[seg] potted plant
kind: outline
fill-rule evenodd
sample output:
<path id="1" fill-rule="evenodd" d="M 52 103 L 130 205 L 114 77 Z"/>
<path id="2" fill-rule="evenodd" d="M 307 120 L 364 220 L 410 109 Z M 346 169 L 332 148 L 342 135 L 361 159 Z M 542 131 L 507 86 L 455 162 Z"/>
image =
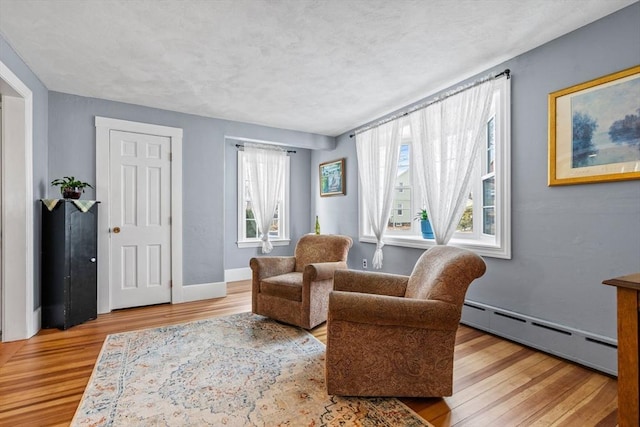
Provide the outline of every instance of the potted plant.
<path id="1" fill-rule="evenodd" d="M 426 209 L 422 209 L 416 214 L 415 220 L 420 220 L 421 224 L 422 237 L 425 239 L 434 239 L 434 235 L 432 227 L 430 223 Z"/>
<path id="2" fill-rule="evenodd" d="M 76 178 L 72 176 L 70 177 L 65 177 L 61 179 L 56 179 L 51 182 L 51 186 L 59 186 L 62 194 L 63 198 L 68 199 L 79 199 L 84 191 L 86 187 L 94 188 L 91 184 L 76 179 Z"/>

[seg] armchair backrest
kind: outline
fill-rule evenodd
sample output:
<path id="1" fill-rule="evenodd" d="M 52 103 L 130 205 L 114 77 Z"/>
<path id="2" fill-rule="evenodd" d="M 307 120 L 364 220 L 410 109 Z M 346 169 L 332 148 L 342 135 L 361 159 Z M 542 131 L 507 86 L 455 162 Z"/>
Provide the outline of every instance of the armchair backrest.
<path id="1" fill-rule="evenodd" d="M 313 263 L 347 261 L 348 252 L 353 242 L 350 237 L 341 235 L 304 235 L 298 242 L 295 249 L 295 272 L 303 272 L 306 265 Z"/>
<path id="2" fill-rule="evenodd" d="M 442 301 L 462 307 L 467 289 L 471 282 L 485 273 L 486 266 L 482 258 L 469 250 L 448 246 L 435 246 L 424 252 L 418 260 L 408 281 L 405 297 L 409 298 L 430 299 Z"/>

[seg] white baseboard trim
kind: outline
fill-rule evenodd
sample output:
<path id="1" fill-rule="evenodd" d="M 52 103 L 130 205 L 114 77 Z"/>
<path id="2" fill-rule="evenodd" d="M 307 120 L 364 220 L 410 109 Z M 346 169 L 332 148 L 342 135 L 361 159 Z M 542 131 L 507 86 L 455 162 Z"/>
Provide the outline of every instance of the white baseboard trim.
<path id="1" fill-rule="evenodd" d="M 246 268 L 241 268 L 225 270 L 225 282 L 230 282 L 246 280 L 251 280 L 252 276 L 252 271 L 250 267 L 244 267 Z"/>
<path id="2" fill-rule="evenodd" d="M 190 285 L 183 285 L 182 289 L 183 297 L 181 302 L 189 302 L 207 299 L 226 297 L 227 293 L 227 287 L 226 282 L 217 282 L 215 283 L 210 283 Z"/>
<path id="3" fill-rule="evenodd" d="M 29 331 L 29 337 L 31 337 L 37 334 L 41 329 L 41 307 L 38 307 L 33 313 L 32 321 L 33 329 Z"/>
<path id="4" fill-rule="evenodd" d="M 241 268 L 225 270 L 225 282 L 208 283 L 189 285 L 182 285 L 182 293 L 183 297 L 181 302 L 189 302 L 214 298 L 219 298 L 227 296 L 227 283 L 236 281 L 251 280 L 253 274 L 250 267 Z"/>
<path id="5" fill-rule="evenodd" d="M 479 329 L 569 360 L 612 375 L 617 375 L 617 341 L 613 339 L 518 313 L 466 299 L 463 309 L 461 323 Z"/>

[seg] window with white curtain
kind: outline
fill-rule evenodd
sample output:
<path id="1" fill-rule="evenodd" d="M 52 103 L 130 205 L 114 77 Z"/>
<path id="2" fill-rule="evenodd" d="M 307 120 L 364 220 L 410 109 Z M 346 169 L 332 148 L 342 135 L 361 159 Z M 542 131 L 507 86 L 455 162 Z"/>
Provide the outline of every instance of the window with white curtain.
<path id="1" fill-rule="evenodd" d="M 242 151 L 238 151 L 238 201 L 237 212 L 238 220 L 237 243 L 239 248 L 260 247 L 262 243 L 254 216 L 249 195 L 249 176 L 246 165 L 246 154 Z M 274 217 L 269 230 L 269 238 L 274 246 L 281 246 L 290 244 L 289 225 L 289 193 L 290 171 L 290 158 L 287 156 L 284 180 L 281 193 Z"/>
<path id="2" fill-rule="evenodd" d="M 478 151 L 470 192 L 463 215 L 452 238 L 448 244 L 468 248 L 483 256 L 511 259 L 510 225 L 510 80 L 502 77 L 496 86 L 493 96 L 490 113 L 485 128 L 485 139 L 483 145 Z M 413 157 L 411 127 L 407 121 L 403 124 L 401 144 L 393 206 L 403 205 L 404 215 L 391 215 L 385 234 L 385 244 L 418 248 L 427 248 L 434 245 L 436 241 L 422 238 L 419 220 L 415 220 L 418 211 L 425 207 L 424 201 L 418 184 Z M 366 215 L 360 215 L 360 241 L 375 243 L 376 240 L 367 221 Z"/>

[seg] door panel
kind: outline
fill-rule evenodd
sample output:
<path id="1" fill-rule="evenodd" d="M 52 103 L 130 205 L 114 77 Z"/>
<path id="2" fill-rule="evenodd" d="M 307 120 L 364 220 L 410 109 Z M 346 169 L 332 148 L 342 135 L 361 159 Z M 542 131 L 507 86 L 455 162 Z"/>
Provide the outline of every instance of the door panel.
<path id="1" fill-rule="evenodd" d="M 97 317 L 97 282 L 97 266 L 96 262 L 97 252 L 97 206 L 86 213 L 79 211 L 74 207 L 66 206 L 70 209 L 69 220 L 69 236 L 68 248 L 70 256 L 69 265 L 69 278 L 70 282 L 68 289 L 70 294 L 65 296 L 68 300 L 68 312 L 65 324 L 75 325 Z"/>
<path id="2" fill-rule="evenodd" d="M 111 131 L 110 138 L 110 242 L 112 257 L 111 274 L 112 308 L 121 308 L 170 302 L 171 298 L 171 268 L 170 181 L 170 141 L 168 137 L 118 131 Z"/>

